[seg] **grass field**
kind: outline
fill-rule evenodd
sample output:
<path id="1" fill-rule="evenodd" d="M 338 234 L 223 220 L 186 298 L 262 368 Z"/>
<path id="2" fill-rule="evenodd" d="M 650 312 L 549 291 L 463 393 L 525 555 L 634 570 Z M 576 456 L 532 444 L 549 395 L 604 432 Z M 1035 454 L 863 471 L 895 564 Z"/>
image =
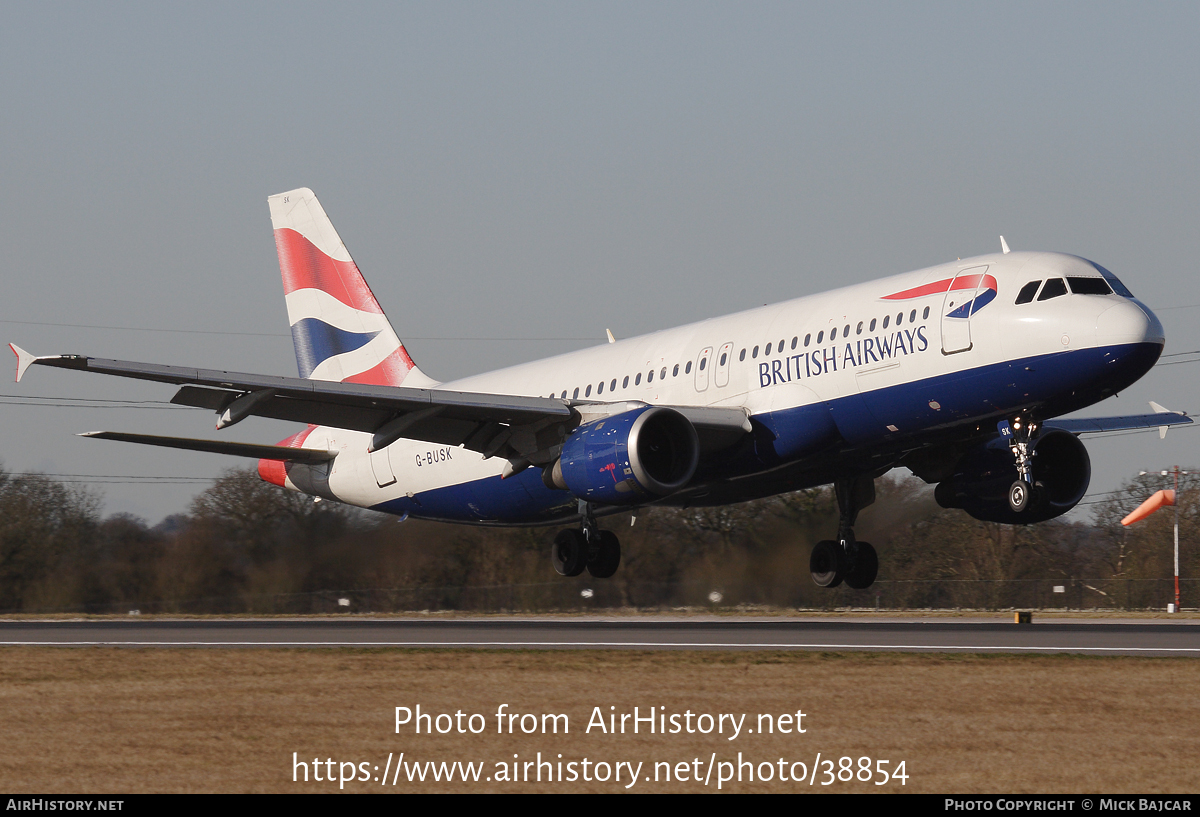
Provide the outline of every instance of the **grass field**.
<path id="1" fill-rule="evenodd" d="M 654 779 L 656 763 L 700 760 L 702 778 L 714 752 L 720 761 L 770 761 L 777 775 L 779 758 L 812 766 L 818 751 L 823 759 L 817 783 L 727 782 L 722 791 L 1098 792 L 1193 792 L 1200 789 L 1200 694 L 1200 661 L 1186 659 L 727 652 L 105 649 L 6 648 L 0 651 L 0 709 L 3 719 L 0 778 L 8 791 L 93 793 L 338 791 L 339 783 L 314 782 L 311 761 L 333 759 L 333 778 L 342 773 L 339 762 L 368 763 L 353 774 L 381 775 L 389 754 L 405 752 L 405 761 L 485 761 L 480 783 L 366 783 L 346 783 L 345 791 L 624 791 L 629 773 L 618 782 L 486 782 L 499 762 L 549 760 L 644 763 L 635 791 L 703 791 L 701 782 Z M 728 720 L 722 734 L 624 734 L 584 733 L 593 709 L 631 713 L 634 706 L 675 712 L 747 714 L 740 737 L 730 741 Z M 415 735 L 407 725 L 395 734 L 395 707 L 419 705 L 422 711 L 487 715 L 483 734 Z M 905 761 L 906 785 L 837 782 L 826 787 L 824 759 L 846 757 Z M 517 713 L 569 715 L 569 734 L 497 734 L 495 713 L 500 703 Z M 803 710 L 805 734 L 758 734 L 757 715 L 793 713 Z M 293 752 L 309 763 L 309 783 L 293 783 Z M 719 766 L 706 789 L 715 792 Z"/>

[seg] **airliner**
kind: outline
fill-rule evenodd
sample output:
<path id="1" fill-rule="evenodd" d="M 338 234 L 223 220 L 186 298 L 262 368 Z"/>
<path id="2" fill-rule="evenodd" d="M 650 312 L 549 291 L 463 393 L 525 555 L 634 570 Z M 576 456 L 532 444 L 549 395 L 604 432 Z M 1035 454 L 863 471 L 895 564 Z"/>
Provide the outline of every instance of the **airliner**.
<path id="1" fill-rule="evenodd" d="M 1080 434 L 1191 423 L 1190 418 L 1152 403 L 1154 414 L 1078 419 L 1060 418 L 1123 391 L 1154 366 L 1166 342 L 1160 321 L 1113 273 L 1096 263 L 1063 253 L 1010 251 L 970 258 L 631 338 L 616 339 L 582 350 L 445 383 L 432 379 L 415 365 L 312 190 L 298 189 L 268 197 L 299 377 L 283 377 L 67 355 L 35 356 L 16 346 L 18 381 L 33 364 L 174 384 L 173 403 L 215 411 L 218 431 L 253 416 L 298 422 L 306 427 L 274 446 L 106 431 L 83 436 L 256 458 L 261 479 L 285 489 L 400 516 L 479 525 L 560 526 L 550 545 L 552 566 L 563 576 L 612 577 L 621 562 L 619 539 L 599 524 L 608 515 L 651 505 L 690 507 L 728 504 L 832 483 L 839 508 L 838 530 L 811 550 L 810 569 L 816 585 L 867 588 L 879 572 L 876 549 L 853 536 L 856 517 L 875 497 L 874 480 L 900 466 L 934 486 L 938 504 L 993 523 L 1027 524 L 1048 520 L 1072 510 L 1088 489 L 1092 467 Z"/>

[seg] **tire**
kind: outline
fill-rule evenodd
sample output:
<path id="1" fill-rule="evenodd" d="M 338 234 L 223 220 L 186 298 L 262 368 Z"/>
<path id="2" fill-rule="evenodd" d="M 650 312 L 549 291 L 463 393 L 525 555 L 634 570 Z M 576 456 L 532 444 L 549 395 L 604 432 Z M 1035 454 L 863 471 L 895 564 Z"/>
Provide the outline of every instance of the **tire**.
<path id="1" fill-rule="evenodd" d="M 878 556 L 872 545 L 866 542 L 859 541 L 853 567 L 844 577 L 845 584 L 854 589 L 865 589 L 871 586 L 877 577 L 878 569 Z"/>
<path id="2" fill-rule="evenodd" d="M 1030 496 L 1030 487 L 1022 480 L 1018 480 L 1010 486 L 1008 493 L 1008 500 L 1011 510 L 1017 513 L 1024 511 L 1029 504 Z"/>
<path id="3" fill-rule="evenodd" d="M 558 532 L 553 541 L 551 552 L 552 563 L 556 572 L 561 575 L 571 577 L 579 575 L 585 567 L 587 556 L 587 546 L 586 539 L 581 531 L 573 529 L 563 529 Z"/>
<path id="4" fill-rule="evenodd" d="M 594 558 L 587 561 L 586 567 L 590 575 L 596 578 L 603 579 L 611 578 L 619 567 L 621 555 L 618 537 L 610 531 L 599 531 L 599 545 L 598 550 Z"/>
<path id="5" fill-rule="evenodd" d="M 814 546 L 810 555 L 810 570 L 814 583 L 821 587 L 835 587 L 841 584 L 843 577 L 839 567 L 842 548 L 835 542 L 828 540 L 821 540 Z"/>

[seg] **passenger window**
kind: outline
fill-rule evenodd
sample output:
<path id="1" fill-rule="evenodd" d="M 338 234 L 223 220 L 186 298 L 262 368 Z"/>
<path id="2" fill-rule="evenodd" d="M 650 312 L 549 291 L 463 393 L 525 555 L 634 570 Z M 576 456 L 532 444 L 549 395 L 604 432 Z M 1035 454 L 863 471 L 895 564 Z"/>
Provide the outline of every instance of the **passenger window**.
<path id="1" fill-rule="evenodd" d="M 576 387 L 573 392 L 572 398 L 576 400 L 579 396 L 579 389 L 580 388 Z"/>
<path id="2" fill-rule="evenodd" d="M 875 331 L 877 322 L 875 318 L 870 321 L 869 327 L 869 331 Z"/>
<path id="3" fill-rule="evenodd" d="M 1073 294 L 1094 295 L 1107 295 L 1112 294 L 1112 291 L 1107 283 L 1101 278 L 1079 277 L 1068 277 L 1067 281 Z"/>
<path id="4" fill-rule="evenodd" d="M 1028 303 L 1033 301 L 1038 289 L 1041 284 L 1041 280 L 1035 280 L 1028 283 L 1022 287 L 1017 296 L 1014 303 L 1018 305 Z"/>
<path id="5" fill-rule="evenodd" d="M 590 384 L 586 387 L 585 392 L 585 397 L 590 397 L 592 389 L 592 388 Z"/>
<path id="6" fill-rule="evenodd" d="M 597 395 L 599 395 L 603 393 L 605 384 L 601 381 L 598 385 L 597 390 Z"/>
<path id="7" fill-rule="evenodd" d="M 898 326 L 902 324 L 903 320 L 903 313 L 898 313 L 897 317 L 896 318 L 896 323 Z"/>
<path id="8" fill-rule="evenodd" d="M 622 383 L 622 387 L 623 389 L 628 388 L 629 382 L 629 376 L 625 376 L 623 379 Z"/>
<path id="9" fill-rule="evenodd" d="M 856 330 L 856 334 L 857 334 L 861 335 L 863 330 L 864 325 L 862 321 L 860 321 L 857 325 Z"/>
<path id="10" fill-rule="evenodd" d="M 561 399 L 566 399 L 567 395 L 567 391 L 565 389 L 561 394 Z"/>
<path id="11" fill-rule="evenodd" d="M 930 312 L 930 307 L 926 306 L 923 311 L 922 315 L 922 319 L 928 319 Z"/>
<path id="12" fill-rule="evenodd" d="M 743 348 L 740 353 L 739 357 L 739 361 L 744 361 L 746 356 L 746 351 L 748 351 L 744 348 Z"/>
<path id="13" fill-rule="evenodd" d="M 831 330 L 830 335 L 830 339 L 831 341 L 836 340 L 838 329 L 835 327 Z"/>
<path id="14" fill-rule="evenodd" d="M 727 358 L 727 354 L 726 353 L 722 353 L 719 363 L 719 365 L 723 366 L 726 365 Z"/>
<path id="15" fill-rule="evenodd" d="M 823 330 L 818 333 L 817 340 L 816 342 L 819 344 L 823 342 L 823 337 L 824 333 Z"/>
<path id="16" fill-rule="evenodd" d="M 691 361 L 688 361 L 685 366 L 685 374 L 690 374 L 692 369 L 692 365 Z M 743 357 L 744 359 L 745 350 L 743 350 Z"/>
<path id="17" fill-rule="evenodd" d="M 790 348 L 794 350 L 797 347 L 798 343 L 798 335 L 797 337 L 793 337 L 792 342 L 791 340 Z"/>
<path id="18" fill-rule="evenodd" d="M 884 329 L 888 328 L 890 320 L 890 315 L 885 317 L 883 320 L 882 327 Z"/>
<path id="19" fill-rule="evenodd" d="M 665 378 L 667 374 L 667 367 L 663 367 L 660 374 L 660 379 L 665 379 Z"/>
<path id="20" fill-rule="evenodd" d="M 757 359 L 759 351 L 759 347 L 755 346 L 752 351 L 752 358 L 753 358 Z"/>
<path id="21" fill-rule="evenodd" d="M 611 380 L 610 388 L 610 392 L 616 390 L 616 384 L 617 382 L 615 378 Z"/>
<path id="22" fill-rule="evenodd" d="M 912 323 L 916 321 L 916 315 L 917 313 L 915 309 L 910 311 L 909 322 Z"/>
<path id="23" fill-rule="evenodd" d="M 785 339 L 781 339 L 778 343 L 777 348 L 780 353 L 784 352 Z"/>
<path id="24" fill-rule="evenodd" d="M 804 347 L 808 347 L 810 344 L 811 337 L 811 333 L 805 335 L 804 342 Z"/>
<path id="25" fill-rule="evenodd" d="M 842 333 L 844 338 L 848 338 L 849 336 L 850 330 L 850 326 L 848 323 L 844 328 Z"/>
<path id="26" fill-rule="evenodd" d="M 699 370 L 701 371 L 705 370 L 707 361 L 707 357 L 705 357 L 700 359 L 699 366 Z"/>
<path id="27" fill-rule="evenodd" d="M 641 377 L 640 371 L 636 376 L 635 379 L 635 386 L 640 384 L 642 375 Z"/>
<path id="28" fill-rule="evenodd" d="M 765 348 L 764 355 L 768 357 L 771 353 L 772 348 L 772 344 L 770 343 L 769 342 Z"/>
<path id="29" fill-rule="evenodd" d="M 1065 282 L 1060 278 L 1047 279 L 1037 299 L 1040 302 L 1067 294 Z"/>
<path id="30" fill-rule="evenodd" d="M 651 383 L 653 381 L 654 377 L 654 371 L 652 370 L 648 372 L 647 377 L 647 383 Z"/>
<path id="31" fill-rule="evenodd" d="M 679 365 L 675 364 L 672 372 L 672 376 L 674 377 L 678 376 L 679 372 Z"/>

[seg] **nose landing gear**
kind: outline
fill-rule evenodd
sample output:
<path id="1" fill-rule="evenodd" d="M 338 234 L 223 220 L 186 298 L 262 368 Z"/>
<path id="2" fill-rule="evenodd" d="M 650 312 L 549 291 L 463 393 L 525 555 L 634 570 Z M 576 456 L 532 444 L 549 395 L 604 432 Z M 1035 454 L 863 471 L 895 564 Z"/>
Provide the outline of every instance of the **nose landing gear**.
<path id="1" fill-rule="evenodd" d="M 853 526 L 859 511 L 873 503 L 875 498 L 873 479 L 866 474 L 840 479 L 834 483 L 840 514 L 837 541 L 823 540 L 815 545 L 810 556 L 810 570 L 814 583 L 822 587 L 836 587 L 844 581 L 851 588 L 864 589 L 872 585 L 878 573 L 878 556 L 872 544 L 855 540 Z"/>
<path id="2" fill-rule="evenodd" d="M 1011 436 L 1009 446 L 1014 458 L 1019 478 L 1008 489 L 1008 503 L 1013 512 L 1020 513 L 1037 500 L 1041 486 L 1034 482 L 1032 461 L 1037 452 L 1033 449 L 1033 442 L 1039 427 L 1037 423 L 1026 417 L 1016 417 L 1009 423 L 1001 423 L 1001 434 L 1005 433 L 1004 425 L 1008 426 L 1007 431 Z"/>
<path id="3" fill-rule="evenodd" d="M 619 539 L 612 532 L 599 529 L 587 503 L 580 502 L 580 512 L 582 517 L 580 530 L 571 528 L 560 530 L 554 538 L 551 549 L 551 560 L 556 572 L 564 576 L 579 576 L 585 568 L 594 578 L 608 578 L 614 575 L 619 566 L 621 557 Z"/>

